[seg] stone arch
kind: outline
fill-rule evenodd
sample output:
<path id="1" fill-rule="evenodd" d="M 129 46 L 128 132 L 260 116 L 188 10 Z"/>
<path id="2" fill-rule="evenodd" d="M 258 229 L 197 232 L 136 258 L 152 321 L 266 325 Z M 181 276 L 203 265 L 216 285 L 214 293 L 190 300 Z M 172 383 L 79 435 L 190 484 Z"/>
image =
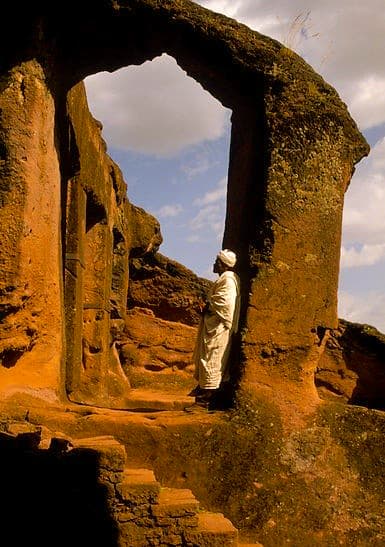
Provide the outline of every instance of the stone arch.
<path id="1" fill-rule="evenodd" d="M 181 67 L 224 105 L 233 111 L 226 221 L 223 244 L 236 250 L 240 257 L 240 271 L 243 289 L 242 338 L 242 384 L 245 391 L 274 393 L 276 387 L 280 390 L 306 391 L 312 396 L 312 374 L 322 342 L 317 334 L 337 325 L 337 293 L 343 198 L 356 164 L 368 151 L 368 146 L 336 92 L 295 53 L 278 42 L 251 30 L 233 20 L 211 12 L 187 0 L 159 2 L 155 0 L 106 1 L 87 3 L 83 12 L 78 11 L 74 2 L 67 3 L 63 14 L 39 16 L 40 35 L 35 34 L 36 20 L 21 26 L 24 32 L 12 55 L 7 61 L 10 66 L 18 66 L 34 52 L 53 95 L 66 93 L 78 82 L 93 73 L 141 63 L 163 53 L 171 54 Z M 26 39 L 33 44 L 27 51 Z"/>

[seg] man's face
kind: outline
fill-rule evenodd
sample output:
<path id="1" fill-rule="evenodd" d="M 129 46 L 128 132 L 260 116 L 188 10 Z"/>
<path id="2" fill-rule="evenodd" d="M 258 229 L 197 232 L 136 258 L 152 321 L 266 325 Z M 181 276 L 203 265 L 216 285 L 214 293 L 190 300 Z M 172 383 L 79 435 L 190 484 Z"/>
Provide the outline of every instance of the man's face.
<path id="1" fill-rule="evenodd" d="M 213 265 L 213 272 L 215 273 L 219 273 L 220 262 L 218 258 L 217 257 Z"/>
<path id="2" fill-rule="evenodd" d="M 226 267 L 225 266 L 219 258 L 216 258 L 216 259 L 213 266 L 213 271 L 214 273 L 218 273 L 220 276 L 226 269 Z"/>

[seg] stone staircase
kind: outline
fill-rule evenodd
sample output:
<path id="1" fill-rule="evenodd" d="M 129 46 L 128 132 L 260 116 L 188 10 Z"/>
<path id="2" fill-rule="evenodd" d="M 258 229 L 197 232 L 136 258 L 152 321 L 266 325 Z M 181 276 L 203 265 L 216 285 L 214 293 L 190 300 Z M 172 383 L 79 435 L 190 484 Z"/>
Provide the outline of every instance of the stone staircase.
<path id="1" fill-rule="evenodd" d="M 89 538 L 89 521 L 85 520 L 84 504 L 91 503 L 91 523 L 94 518 L 109 520 L 109 530 L 103 538 L 95 537 L 103 547 L 188 547 L 224 547 L 231 546 L 248 547 L 260 545 L 239 543 L 238 531 L 224 515 L 203 510 L 190 489 L 164 487 L 157 481 L 153 471 L 149 469 L 128 467 L 125 447 L 112 436 L 102 436 L 72 440 L 59 433 L 53 433 L 46 428 L 25 423 L 8 424 L 0 435 L 3 447 L 13 446 L 13 451 L 6 449 L 12 461 L 20 451 L 32 458 L 34 471 L 37 463 L 42 458 L 43 469 L 49 469 L 46 484 L 42 482 L 43 475 L 37 477 L 38 494 L 47 498 L 48 508 L 52 505 L 56 512 L 57 501 L 50 497 L 54 492 L 62 501 L 61 507 L 65 508 L 63 515 L 70 536 L 72 527 Z M 35 500 L 36 514 L 41 514 L 41 497 Z M 102 506 L 104 512 L 94 513 L 93 502 Z M 74 511 L 68 514 L 67 507 L 74 507 Z M 96 529 L 97 521 L 93 522 L 92 529 Z M 9 470 L 11 486 L 13 473 Z M 64 471 L 66 477 L 59 480 Z M 22 489 L 17 495 L 24 496 Z M 59 476 L 52 473 L 57 469 Z M 78 506 L 82 510 L 78 516 Z M 25 486 L 21 480 L 21 487 Z"/>
<path id="2" fill-rule="evenodd" d="M 118 547 L 169 547 L 173 546 L 190 547 L 217 547 L 238 546 L 238 531 L 224 515 L 201 510 L 199 502 L 189 489 L 162 487 L 156 479 L 152 470 L 126 467 L 126 456 L 124 447 L 112 437 L 97 437 L 74 442 L 73 450 L 95 450 L 99 453 L 100 483 L 106 485 L 109 492 L 109 505 L 118 529 Z"/>

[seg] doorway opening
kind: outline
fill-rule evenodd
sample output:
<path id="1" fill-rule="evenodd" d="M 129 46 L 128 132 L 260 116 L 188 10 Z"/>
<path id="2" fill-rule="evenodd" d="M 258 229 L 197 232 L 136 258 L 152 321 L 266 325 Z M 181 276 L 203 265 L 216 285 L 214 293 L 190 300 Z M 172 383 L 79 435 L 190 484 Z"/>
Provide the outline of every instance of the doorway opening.
<path id="1" fill-rule="evenodd" d="M 127 193 L 130 202 L 158 219 L 163 239 L 159 252 L 129 256 L 128 311 L 125 328 L 125 336 L 117 345 L 121 362 L 133 388 L 151 385 L 160 388 L 163 382 L 178 391 L 185 382 L 187 392 L 192 386 L 192 353 L 202 304 L 205 300 L 215 275 L 211 269 L 216 255 L 221 248 L 225 222 L 231 124 L 231 112 L 181 69 L 173 57 L 164 54 L 142 65 L 123 68 L 112 73 L 101 73 L 87 77 L 85 83 L 89 107 L 92 114 L 102 125 L 103 138 L 107 144 L 107 153 L 118 165 L 128 186 Z"/>

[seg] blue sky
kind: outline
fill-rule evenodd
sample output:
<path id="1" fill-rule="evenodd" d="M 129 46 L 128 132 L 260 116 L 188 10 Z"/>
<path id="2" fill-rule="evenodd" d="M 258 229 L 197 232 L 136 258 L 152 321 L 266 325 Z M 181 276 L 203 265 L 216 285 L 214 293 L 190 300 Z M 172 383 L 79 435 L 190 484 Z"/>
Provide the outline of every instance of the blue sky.
<path id="1" fill-rule="evenodd" d="M 203 142 L 183 150 L 175 157 L 159 157 L 116 149 L 108 150 L 111 157 L 119 164 L 125 175 L 130 200 L 150 212 L 159 220 L 164 241 L 160 249 L 161 253 L 180 262 L 201 276 L 212 278 L 212 262 L 221 246 L 224 224 L 230 128 L 229 126 L 222 137 L 213 141 Z"/>
<path id="2" fill-rule="evenodd" d="M 120 165 L 127 183 L 129 199 L 156 216 L 160 222 L 164 241 L 160 249 L 161 253 L 180 262 L 201 276 L 213 279 L 212 262 L 221 245 L 224 223 L 231 113 L 183 72 L 171 57 L 164 55 L 151 62 L 125 68 L 111 74 L 103 73 L 91 76 L 85 81 L 91 113 L 104 124 L 103 135 L 107 143 L 109 155 Z M 339 294 L 339 316 L 349 320 L 373 325 L 385 333 L 385 41 L 383 37 L 385 18 L 383 0 L 340 0 L 338 4 L 331 0 L 290 0 L 201 0 L 199 4 L 232 17 L 254 29 L 278 40 L 295 50 L 336 89 L 371 146 L 371 154 L 358 165 L 345 199 Z"/>

